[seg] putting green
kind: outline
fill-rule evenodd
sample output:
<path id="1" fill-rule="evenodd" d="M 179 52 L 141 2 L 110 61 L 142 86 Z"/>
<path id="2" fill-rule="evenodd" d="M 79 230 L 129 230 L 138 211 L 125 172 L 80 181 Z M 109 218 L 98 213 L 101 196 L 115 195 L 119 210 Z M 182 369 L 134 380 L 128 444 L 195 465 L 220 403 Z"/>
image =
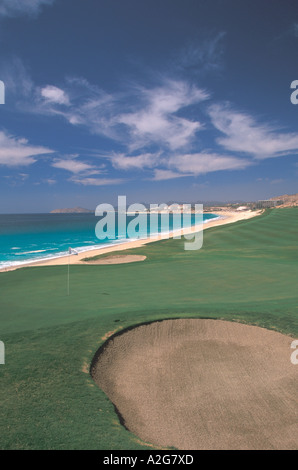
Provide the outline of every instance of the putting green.
<path id="1" fill-rule="evenodd" d="M 0 338 L 6 345 L 6 365 L 0 367 L 1 392 L 1 422 L 0 447 L 4 449 L 16 448 L 29 449 L 79 449 L 134 449 L 147 447 L 120 425 L 111 403 L 93 382 L 88 372 L 93 355 L 110 333 L 135 324 L 164 318 L 191 317 L 219 318 L 249 323 L 277 330 L 298 337 L 298 294 L 297 290 L 298 268 L 298 208 L 272 210 L 259 217 L 229 225 L 211 228 L 204 232 L 204 244 L 202 250 L 189 252 L 183 250 L 183 240 L 167 240 L 150 244 L 125 253 L 146 256 L 146 262 L 118 265 L 70 266 L 70 297 L 67 296 L 67 267 L 33 267 L 0 274 Z"/>

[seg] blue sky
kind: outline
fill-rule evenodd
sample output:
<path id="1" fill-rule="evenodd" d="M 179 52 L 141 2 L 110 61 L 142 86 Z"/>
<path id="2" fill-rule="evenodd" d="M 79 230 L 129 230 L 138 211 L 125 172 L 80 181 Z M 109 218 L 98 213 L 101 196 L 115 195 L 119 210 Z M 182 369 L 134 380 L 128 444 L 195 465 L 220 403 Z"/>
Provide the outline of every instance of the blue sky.
<path id="1" fill-rule="evenodd" d="M 5 84 L 5 104 L 0 106 L 0 212 L 46 212 L 55 208 L 79 206 L 91 208 L 102 202 L 116 202 L 118 195 L 127 195 L 129 202 L 185 202 L 242 200 L 253 200 L 297 192 L 298 162 L 298 107 L 290 103 L 291 82 L 298 79 L 298 10 L 294 2 L 289 0 L 141 0 L 0 0 L 0 78 Z"/>

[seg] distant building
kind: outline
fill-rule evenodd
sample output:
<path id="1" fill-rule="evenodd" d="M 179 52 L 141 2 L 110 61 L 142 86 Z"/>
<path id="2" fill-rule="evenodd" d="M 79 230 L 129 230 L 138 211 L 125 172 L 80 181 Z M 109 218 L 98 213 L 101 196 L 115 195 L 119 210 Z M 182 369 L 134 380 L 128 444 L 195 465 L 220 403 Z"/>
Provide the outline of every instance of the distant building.
<path id="1" fill-rule="evenodd" d="M 280 201 L 274 200 L 260 200 L 256 202 L 255 207 L 259 209 L 265 208 L 269 208 L 276 207 L 278 204 L 279 206 Z"/>

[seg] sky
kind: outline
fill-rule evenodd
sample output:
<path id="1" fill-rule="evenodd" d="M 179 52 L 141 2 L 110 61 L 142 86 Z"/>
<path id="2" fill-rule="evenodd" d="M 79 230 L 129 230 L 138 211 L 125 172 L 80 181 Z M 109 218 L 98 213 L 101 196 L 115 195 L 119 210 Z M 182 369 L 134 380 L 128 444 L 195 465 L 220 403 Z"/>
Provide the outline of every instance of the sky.
<path id="1" fill-rule="evenodd" d="M 118 195 L 126 195 L 129 203 L 148 203 L 226 201 L 252 201 L 298 192 L 298 105 L 291 103 L 291 83 L 298 78 L 298 9 L 296 0 L 17 0 L 0 0 L 0 80 L 5 84 L 5 104 L 0 104 L 0 213 L 46 212 L 58 208 L 79 206 L 94 209 L 100 203 L 116 204 Z"/>

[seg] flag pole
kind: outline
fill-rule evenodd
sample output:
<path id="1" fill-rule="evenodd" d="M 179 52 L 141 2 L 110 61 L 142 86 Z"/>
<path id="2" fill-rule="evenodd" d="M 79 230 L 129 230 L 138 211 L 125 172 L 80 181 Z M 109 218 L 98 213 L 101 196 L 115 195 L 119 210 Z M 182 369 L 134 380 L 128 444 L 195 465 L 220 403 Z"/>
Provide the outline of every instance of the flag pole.
<path id="1" fill-rule="evenodd" d="M 70 266 L 69 268 L 70 262 L 70 250 L 71 250 L 69 247 L 68 254 L 68 271 L 67 286 L 67 294 L 69 297 L 69 289 L 70 291 L 69 287 L 70 281 L 69 283 L 70 268 L 69 270 Z"/>
<path id="2" fill-rule="evenodd" d="M 69 246 L 68 253 L 68 268 L 67 285 L 67 294 L 69 297 L 70 293 L 70 255 L 74 254 L 77 255 L 78 255 L 78 252 L 70 247 Z"/>

